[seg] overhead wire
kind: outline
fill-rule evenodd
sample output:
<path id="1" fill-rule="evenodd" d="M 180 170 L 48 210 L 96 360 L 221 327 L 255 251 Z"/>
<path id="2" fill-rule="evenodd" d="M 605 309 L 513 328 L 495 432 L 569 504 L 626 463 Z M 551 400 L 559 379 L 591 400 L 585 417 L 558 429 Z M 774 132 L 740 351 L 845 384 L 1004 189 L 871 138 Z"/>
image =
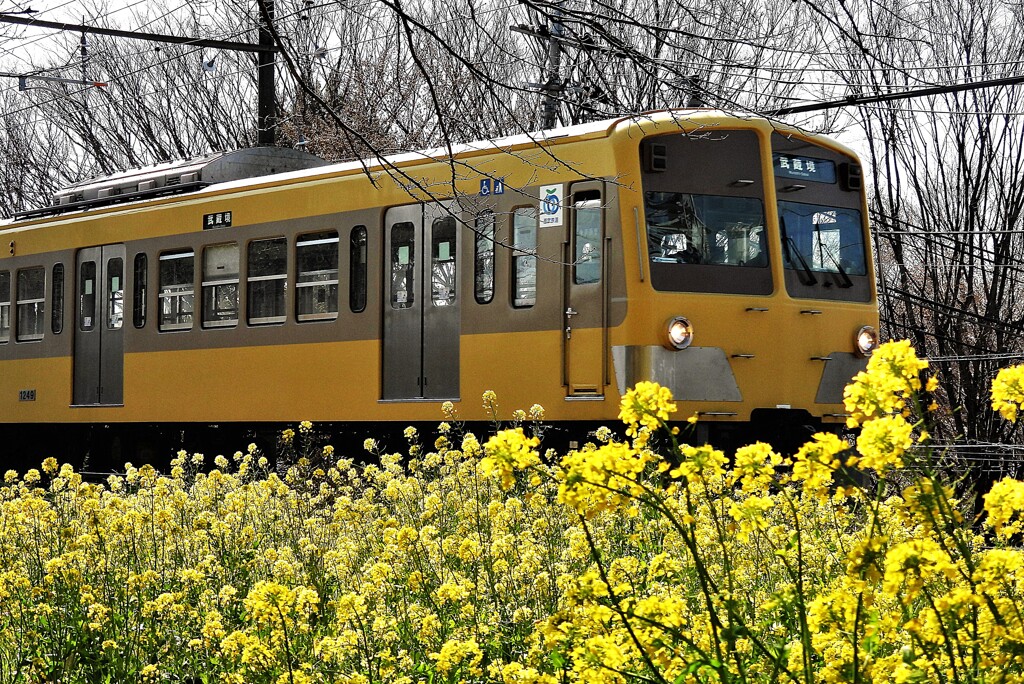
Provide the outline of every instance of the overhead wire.
<path id="1" fill-rule="evenodd" d="M 140 73 L 180 59 L 189 54 L 193 54 L 203 48 L 196 48 L 188 51 L 185 55 L 173 55 L 157 62 L 144 65 L 138 68 L 109 78 L 110 83 L 116 83 L 118 78 L 122 78 Z M 345 49 L 390 38 L 389 34 L 378 34 L 356 41 L 351 41 L 336 49 Z M 170 93 L 182 89 L 186 84 L 180 84 L 164 88 L 154 89 L 137 95 L 146 96 Z M 62 97 L 55 97 L 22 108 L 9 111 L 7 115 L 13 115 L 32 110 L 43 104 L 54 103 Z M 223 79 L 249 72 L 248 68 L 240 68 L 236 70 L 218 73 L 215 77 L 219 79 Z M 517 6 L 515 1 L 489 9 L 488 12 L 499 12 Z M 230 39 L 253 29 L 240 29 L 228 34 L 221 34 L 222 39 Z M 109 98 L 97 106 L 109 107 L 122 101 L 116 98 Z M 430 26 L 435 27 L 456 22 L 457 18 L 434 22 Z M 303 12 L 299 10 L 288 15 L 281 20 L 298 16 Z M 46 118 L 27 120 L 26 124 L 39 123 Z M 89 89 L 84 88 L 79 90 L 72 90 L 70 94 L 76 94 Z M 362 7 L 374 4 L 373 0 L 362 3 Z M 339 8 L 339 12 L 346 8 Z"/>

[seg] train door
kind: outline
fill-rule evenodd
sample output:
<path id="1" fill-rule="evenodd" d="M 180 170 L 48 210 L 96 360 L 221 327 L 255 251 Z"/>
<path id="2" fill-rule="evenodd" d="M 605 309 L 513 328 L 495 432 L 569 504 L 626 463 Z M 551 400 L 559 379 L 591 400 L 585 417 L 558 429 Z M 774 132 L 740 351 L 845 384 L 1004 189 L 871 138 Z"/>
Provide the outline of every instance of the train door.
<path id="1" fill-rule="evenodd" d="M 385 216 L 384 254 L 385 291 L 383 299 L 382 398 L 386 400 L 454 399 L 459 397 L 459 357 L 460 311 L 458 280 L 461 261 L 457 248 L 458 223 L 453 213 L 458 210 L 454 203 L 411 205 L 389 209 Z"/>
<path id="2" fill-rule="evenodd" d="M 81 249 L 77 255 L 73 405 L 119 405 L 123 403 L 123 354 L 124 276 L 125 246 L 120 244 Z"/>
<path id="3" fill-rule="evenodd" d="M 591 181 L 571 185 L 566 235 L 564 333 L 564 380 L 568 397 L 588 397 L 603 396 L 606 383 L 606 301 L 605 234 L 603 182 Z"/>

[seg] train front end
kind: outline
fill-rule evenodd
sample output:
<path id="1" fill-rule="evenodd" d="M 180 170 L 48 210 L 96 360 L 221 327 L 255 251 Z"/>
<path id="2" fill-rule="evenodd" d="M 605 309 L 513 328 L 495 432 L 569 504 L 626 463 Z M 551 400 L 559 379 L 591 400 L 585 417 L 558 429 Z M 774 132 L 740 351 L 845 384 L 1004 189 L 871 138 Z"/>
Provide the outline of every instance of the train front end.
<path id="1" fill-rule="evenodd" d="M 841 428 L 846 419 L 842 391 L 877 345 L 878 312 L 861 166 L 852 151 L 826 139 L 770 125 L 767 121 L 729 117 L 713 111 L 663 115 L 622 135 L 621 155 L 632 155 L 641 182 L 621 192 L 624 235 L 635 229 L 637 278 L 631 280 L 630 308 L 626 323 L 612 339 L 612 363 L 619 389 L 652 379 L 671 389 L 679 404 L 679 418 L 697 415 L 697 438 L 727 443 L 767 437 L 798 443 L 816 429 Z"/>

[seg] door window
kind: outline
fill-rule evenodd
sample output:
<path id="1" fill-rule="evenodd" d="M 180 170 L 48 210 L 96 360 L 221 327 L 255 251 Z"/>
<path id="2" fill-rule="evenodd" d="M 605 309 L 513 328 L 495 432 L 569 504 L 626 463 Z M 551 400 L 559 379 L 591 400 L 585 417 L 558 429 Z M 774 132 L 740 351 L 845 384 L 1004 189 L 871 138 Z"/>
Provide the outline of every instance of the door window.
<path id="1" fill-rule="evenodd" d="M 106 320 L 107 328 L 113 330 L 121 329 L 123 322 L 124 290 L 123 261 L 120 257 L 107 260 L 107 287 Z"/>
<path id="2" fill-rule="evenodd" d="M 600 282 L 602 261 L 601 250 L 602 228 L 602 212 L 600 194 L 596 191 L 576 193 L 574 206 L 575 212 L 573 278 L 574 284 L 587 284 Z"/>
<path id="3" fill-rule="evenodd" d="M 96 274 L 96 264 L 93 260 L 81 263 L 79 290 L 79 330 L 84 331 L 91 331 L 95 326 Z"/>
<path id="4" fill-rule="evenodd" d="M 454 304 L 456 299 L 456 226 L 454 218 L 450 216 L 436 219 L 432 225 L 431 293 L 432 305 L 437 306 L 448 306 Z"/>
<path id="5" fill-rule="evenodd" d="M 414 304 L 415 226 L 410 222 L 395 223 L 391 228 L 391 284 L 390 299 L 392 308 L 397 309 L 411 308 Z"/>

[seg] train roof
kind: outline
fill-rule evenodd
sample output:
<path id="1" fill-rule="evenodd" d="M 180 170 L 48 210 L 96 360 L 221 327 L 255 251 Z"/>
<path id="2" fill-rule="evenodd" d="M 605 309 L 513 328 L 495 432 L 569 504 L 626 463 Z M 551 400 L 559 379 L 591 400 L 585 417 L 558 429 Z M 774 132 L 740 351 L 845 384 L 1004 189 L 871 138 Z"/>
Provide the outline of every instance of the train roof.
<path id="1" fill-rule="evenodd" d="M 187 160 L 168 162 L 91 179 L 66 187 L 54 195 L 49 206 L 14 213 L 13 221 L 0 222 L 0 226 L 21 220 L 39 218 L 182 193 L 202 194 L 206 187 L 215 192 L 247 187 L 265 180 L 272 175 L 280 181 L 299 180 L 359 171 L 380 171 L 417 162 L 446 160 L 457 156 L 481 152 L 509 150 L 522 146 L 556 142 L 562 139 L 607 134 L 621 124 L 663 124 L 735 116 L 746 121 L 759 120 L 757 116 L 737 115 L 719 110 L 689 109 L 651 112 L 495 139 L 475 141 L 413 152 L 405 152 L 373 159 L 331 163 L 303 151 L 287 148 L 255 148 L 215 153 Z"/>

